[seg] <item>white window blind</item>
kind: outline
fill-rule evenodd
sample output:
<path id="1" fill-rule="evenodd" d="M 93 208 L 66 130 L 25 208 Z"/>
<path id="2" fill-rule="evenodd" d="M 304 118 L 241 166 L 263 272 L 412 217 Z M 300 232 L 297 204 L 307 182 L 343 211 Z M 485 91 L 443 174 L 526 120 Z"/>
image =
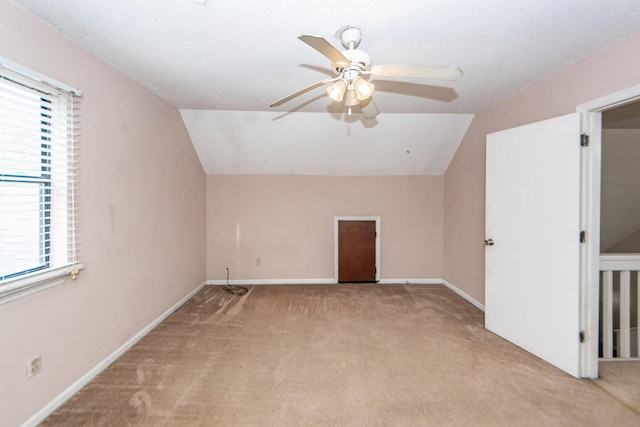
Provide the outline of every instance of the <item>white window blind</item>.
<path id="1" fill-rule="evenodd" d="M 67 274 L 77 275 L 80 254 L 77 211 L 78 197 L 78 153 L 79 98 L 74 92 L 55 81 L 25 69 L 0 58 L 0 302 L 38 287 L 58 282 Z"/>

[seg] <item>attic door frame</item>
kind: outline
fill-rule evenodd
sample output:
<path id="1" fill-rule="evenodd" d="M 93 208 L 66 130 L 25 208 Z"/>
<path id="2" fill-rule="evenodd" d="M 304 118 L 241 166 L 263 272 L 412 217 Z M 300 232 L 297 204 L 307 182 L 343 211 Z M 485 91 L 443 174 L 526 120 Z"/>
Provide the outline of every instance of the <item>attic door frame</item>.
<path id="1" fill-rule="evenodd" d="M 375 248 L 376 252 L 375 257 L 375 267 L 376 265 L 375 281 L 379 282 L 381 277 L 380 260 L 380 216 L 334 216 L 334 281 L 338 284 L 339 276 L 339 221 L 375 221 L 376 232 L 375 243 Z"/>
<path id="2" fill-rule="evenodd" d="M 580 298 L 580 327 L 585 333 L 585 346 L 580 353 L 580 376 L 587 378 L 598 378 L 598 368 L 599 292 L 600 221 L 602 119 L 602 112 L 617 107 L 640 100 L 640 85 L 628 88 L 577 106 L 575 110 L 581 114 L 581 130 L 589 136 L 589 146 L 583 148 L 581 156 L 581 189 L 581 229 L 586 231 L 586 243 L 581 245 Z"/>

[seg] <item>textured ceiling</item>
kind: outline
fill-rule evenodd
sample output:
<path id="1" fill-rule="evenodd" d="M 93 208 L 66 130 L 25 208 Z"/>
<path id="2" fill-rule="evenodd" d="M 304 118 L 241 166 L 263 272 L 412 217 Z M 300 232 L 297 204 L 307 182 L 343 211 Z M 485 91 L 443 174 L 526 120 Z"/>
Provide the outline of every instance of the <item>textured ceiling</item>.
<path id="1" fill-rule="evenodd" d="M 331 76 L 329 60 L 296 38 L 302 34 L 319 35 L 341 48 L 334 31 L 346 25 L 360 26 L 365 34 L 359 48 L 369 53 L 374 64 L 431 64 L 460 66 L 465 74 L 456 82 L 373 78 L 376 88 L 374 96 L 381 114 L 373 124 L 360 123 L 368 138 L 374 138 L 384 124 L 385 115 L 402 113 L 415 117 L 386 144 L 412 137 L 416 113 L 474 113 L 517 93 L 640 29 L 640 0 L 448 0 L 407 0 L 400 2 L 364 0 L 310 2 L 276 0 L 264 1 L 194 0 L 118 0 L 102 1 L 70 0 L 13 0 L 18 4 L 40 17 L 84 48 L 133 78 L 180 109 L 230 110 L 238 113 L 237 123 L 242 123 L 242 112 L 253 111 L 296 112 L 279 119 L 294 126 L 297 112 L 316 112 L 335 117 L 345 108 L 331 101 L 320 87 L 272 110 L 269 104 L 308 85 Z M 328 134 L 347 141 L 345 120 L 328 120 L 328 126 L 337 127 Z M 236 142 L 250 149 L 253 142 L 236 138 Z M 435 134 L 441 134 L 437 120 L 430 121 Z M 317 135 L 307 144 L 322 143 L 322 135 Z M 234 173 L 252 173 L 250 165 Z M 200 157 L 206 170 L 210 159 Z M 460 140 L 451 142 L 454 151 Z"/>

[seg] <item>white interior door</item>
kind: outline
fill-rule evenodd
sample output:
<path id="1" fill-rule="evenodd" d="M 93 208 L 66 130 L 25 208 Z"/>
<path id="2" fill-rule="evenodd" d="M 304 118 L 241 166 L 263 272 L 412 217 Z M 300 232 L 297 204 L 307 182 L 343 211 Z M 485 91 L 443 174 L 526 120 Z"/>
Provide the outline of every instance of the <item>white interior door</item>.
<path id="1" fill-rule="evenodd" d="M 486 246 L 485 285 L 485 327 L 491 331 L 574 376 L 579 376 L 580 345 L 579 337 L 580 199 L 580 115 L 576 113 L 488 135 L 486 151 L 486 239 L 493 239 L 494 245 Z"/>

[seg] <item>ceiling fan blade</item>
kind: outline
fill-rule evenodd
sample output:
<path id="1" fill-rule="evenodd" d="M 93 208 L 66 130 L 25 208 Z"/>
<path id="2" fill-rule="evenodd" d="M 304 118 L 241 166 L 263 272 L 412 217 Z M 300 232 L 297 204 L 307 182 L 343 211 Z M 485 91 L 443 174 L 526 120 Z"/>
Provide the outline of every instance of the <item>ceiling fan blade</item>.
<path id="1" fill-rule="evenodd" d="M 376 117 L 379 113 L 377 106 L 373 99 L 373 97 L 369 97 L 369 98 L 360 102 L 361 111 L 366 119 L 372 119 Z"/>
<path id="2" fill-rule="evenodd" d="M 456 80 L 462 76 L 462 72 L 460 68 L 455 66 L 431 66 L 409 65 L 372 65 L 370 71 L 364 73 L 382 77 L 396 77 L 419 78 L 438 80 L 444 80 L 451 81 Z"/>
<path id="3" fill-rule="evenodd" d="M 304 88 L 277 101 L 271 104 L 270 103 L 270 107 L 275 107 L 287 102 L 296 97 L 314 89 L 321 86 L 335 81 L 341 77 L 337 77 L 335 78 L 331 78 L 322 80 Z"/>
<path id="4" fill-rule="evenodd" d="M 338 64 L 342 64 L 347 67 L 350 63 L 348 59 L 336 48 L 325 39 L 321 37 L 317 36 L 307 35 L 302 35 L 298 37 L 298 38 L 307 44 L 321 53 L 332 61 L 332 63 Z"/>

